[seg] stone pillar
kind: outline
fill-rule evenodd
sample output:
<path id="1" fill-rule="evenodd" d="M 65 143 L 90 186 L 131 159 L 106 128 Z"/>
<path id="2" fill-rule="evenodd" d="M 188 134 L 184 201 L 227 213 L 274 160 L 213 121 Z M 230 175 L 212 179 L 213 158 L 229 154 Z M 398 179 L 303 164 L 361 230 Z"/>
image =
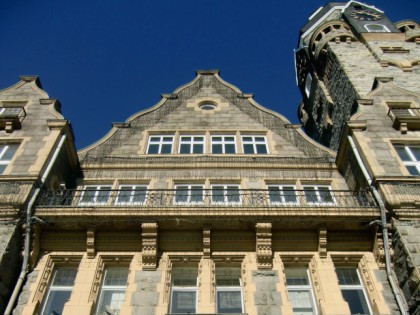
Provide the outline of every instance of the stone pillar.
<path id="1" fill-rule="evenodd" d="M 197 313 L 210 314 L 215 313 L 215 267 L 213 261 L 209 259 L 202 258 L 199 265 L 198 282 L 198 296 Z"/>
<path id="2" fill-rule="evenodd" d="M 135 315 L 136 314 L 156 314 L 156 310 L 159 303 L 159 298 L 158 285 L 161 281 L 162 277 L 162 270 L 156 270 L 153 271 L 149 270 L 139 270 L 135 272 L 134 280 L 135 286 L 135 292 L 132 293 L 130 302 L 131 308 L 131 314 Z"/>
<path id="3" fill-rule="evenodd" d="M 252 281 L 256 288 L 256 290 L 254 293 L 254 303 L 256 307 L 257 311 L 257 315 L 281 315 L 281 298 L 280 294 L 277 290 L 277 285 L 279 282 L 278 272 L 271 270 L 258 270 L 252 272 Z"/>

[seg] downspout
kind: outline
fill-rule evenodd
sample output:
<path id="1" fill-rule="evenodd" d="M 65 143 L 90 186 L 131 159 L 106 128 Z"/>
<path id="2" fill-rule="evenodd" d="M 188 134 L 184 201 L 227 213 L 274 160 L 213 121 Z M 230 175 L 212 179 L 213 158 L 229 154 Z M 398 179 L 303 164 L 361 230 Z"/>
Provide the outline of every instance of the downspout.
<path id="1" fill-rule="evenodd" d="M 391 261 L 388 236 L 388 231 L 386 217 L 386 209 L 383 201 L 378 191 L 374 185 L 372 180 L 364 164 L 352 137 L 348 134 L 348 139 L 351 146 L 352 150 L 361 169 L 367 181 L 375 199 L 380 207 L 381 220 L 381 224 L 383 236 L 384 249 L 385 255 L 385 262 L 387 278 L 390 285 L 392 291 L 395 297 L 400 311 L 402 315 L 408 315 L 400 292 L 398 287 L 396 284 L 391 271 Z"/>
<path id="2" fill-rule="evenodd" d="M 27 206 L 26 217 L 26 226 L 25 233 L 24 252 L 23 261 L 20 275 L 17 282 L 4 314 L 6 315 L 10 315 L 13 309 L 13 307 L 20 292 L 28 271 L 28 266 L 30 250 L 30 245 L 32 213 L 32 209 L 35 202 L 54 164 L 63 145 L 67 135 L 62 135 L 59 143 L 55 150 L 55 151 L 45 171 L 40 180 L 40 184 L 36 188 Z"/>

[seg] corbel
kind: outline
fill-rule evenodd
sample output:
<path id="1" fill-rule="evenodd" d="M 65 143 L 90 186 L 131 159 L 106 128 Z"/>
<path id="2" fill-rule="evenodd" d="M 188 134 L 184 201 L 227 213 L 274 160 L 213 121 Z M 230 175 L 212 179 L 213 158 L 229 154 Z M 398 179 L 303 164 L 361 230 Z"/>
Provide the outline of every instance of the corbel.
<path id="1" fill-rule="evenodd" d="M 158 227 L 157 223 L 142 223 L 141 227 L 142 231 L 142 264 L 143 262 L 142 270 L 156 270 L 157 266 L 157 256 L 158 248 L 157 250 L 158 242 Z"/>
<path id="2" fill-rule="evenodd" d="M 6 121 L 5 125 L 5 129 L 6 133 L 11 133 L 13 132 L 15 128 L 14 127 L 13 121 Z"/>
<path id="3" fill-rule="evenodd" d="M 87 241 L 86 245 L 87 251 L 87 257 L 88 259 L 92 259 L 95 258 L 96 251 L 95 248 L 95 228 L 91 227 L 87 229 Z"/>
<path id="4" fill-rule="evenodd" d="M 203 225 L 203 256 L 205 259 L 209 259 L 211 256 L 211 229 L 209 225 L 205 225 L 204 227 Z"/>
<path id="5" fill-rule="evenodd" d="M 400 130 L 401 134 L 407 134 L 408 130 L 408 126 L 407 123 L 403 122 L 405 123 L 401 122 L 403 123 L 400 123 Z"/>
<path id="6" fill-rule="evenodd" d="M 256 223 L 256 249 L 257 263 L 258 269 L 272 269 L 272 232 L 271 234 L 272 224 L 270 223 Z"/>
<path id="7" fill-rule="evenodd" d="M 323 226 L 318 229 L 318 235 L 319 239 L 318 244 L 318 251 L 320 258 L 326 258 L 327 256 L 327 230 L 325 226 Z"/>

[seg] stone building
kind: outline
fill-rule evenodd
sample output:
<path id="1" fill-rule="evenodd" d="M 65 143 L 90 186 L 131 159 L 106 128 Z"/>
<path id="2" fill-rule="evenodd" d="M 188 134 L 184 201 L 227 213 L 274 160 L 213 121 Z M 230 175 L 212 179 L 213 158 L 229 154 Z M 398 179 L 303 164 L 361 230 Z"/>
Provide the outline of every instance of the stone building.
<path id="1" fill-rule="evenodd" d="M 411 314 L 420 314 L 420 217 L 419 213 L 420 191 L 420 49 L 420 25 L 410 19 L 393 24 L 380 9 L 355 1 L 344 3 L 330 3 L 313 14 L 300 33 L 299 46 L 296 52 L 297 78 L 303 99 L 299 109 L 300 118 L 308 135 L 322 144 L 338 150 L 337 165 L 352 190 L 370 187 L 378 196 L 383 209 L 382 226 L 389 224 L 393 231 L 392 244 L 395 271 Z"/>
<path id="2" fill-rule="evenodd" d="M 247 314 L 251 315 L 322 314 L 417 314 L 420 237 L 418 220 L 419 190 L 417 111 L 419 95 L 411 78 L 419 71 L 417 62 L 411 61 L 410 72 L 400 54 L 414 58 L 418 54 L 417 23 L 407 21 L 395 27 L 380 11 L 357 2 L 328 4 L 313 15 L 301 31 L 301 45 L 296 52 L 298 82 L 305 98 L 299 109 L 306 132 L 280 115 L 256 103 L 251 94 L 246 94 L 220 78 L 218 71 L 197 71 L 195 79 L 169 94 L 163 94 L 159 103 L 128 118 L 125 122 L 115 123 L 109 133 L 92 145 L 76 153 L 69 125 L 59 113 L 59 102 L 49 99 L 36 78 L 24 78 L 16 85 L 0 92 L 0 120 L 5 126 L 0 138 L 5 147 L 13 147 L 17 151 L 7 160 L 0 155 L 0 165 L 7 165 L 1 176 L 1 193 L 10 199 L 18 188 L 27 191 L 19 202 L 2 201 L 2 275 L 9 269 L 4 263 L 11 256 L 22 271 L 6 310 L 8 314 L 57 314 Z M 351 74 L 357 68 L 345 54 L 354 55 L 357 50 L 365 57 L 367 65 L 393 74 L 374 76 L 368 90 L 366 84 L 374 71 L 368 71 L 360 84 L 361 73 Z M 13 103 L 23 117 L 2 120 L 2 111 L 8 111 Z M 22 238 L 23 265 L 18 258 L 21 227 L 26 231 Z M 373 18 L 385 23 L 374 22 L 367 27 L 359 20 Z M 378 56 L 382 50 L 386 63 Z M 411 84 L 403 88 L 400 82 Z"/>

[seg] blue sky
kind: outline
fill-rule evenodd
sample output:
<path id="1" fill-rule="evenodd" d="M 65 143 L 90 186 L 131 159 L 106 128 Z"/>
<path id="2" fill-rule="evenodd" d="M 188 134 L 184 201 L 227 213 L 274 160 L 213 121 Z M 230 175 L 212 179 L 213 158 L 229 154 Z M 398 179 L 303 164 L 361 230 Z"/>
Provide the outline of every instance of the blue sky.
<path id="1" fill-rule="evenodd" d="M 43 87 L 51 97 L 60 99 L 64 116 L 72 122 L 76 138 L 76 145 L 80 149 L 98 140 L 108 132 L 112 122 L 125 121 L 131 114 L 158 103 L 161 93 L 169 93 L 195 77 L 194 71 L 200 69 L 220 69 L 222 78 L 238 87 L 245 93 L 254 93 L 254 97 L 261 105 L 280 112 L 292 122 L 297 123 L 297 107 L 301 98 L 295 83 L 293 57 L 293 50 L 297 44 L 299 30 L 311 13 L 327 2 L 312 0 L 281 1 L 277 0 L 253 1 L 244 0 L 114 1 L 109 0 L 93 1 L 80 0 L 66 1 L 49 0 L 39 1 L 15 0 L 1 0 L 0 5 L 0 37 L 2 42 L 0 56 L 0 88 L 5 88 L 17 82 L 19 75 L 35 74 L 40 76 Z M 420 0 L 375 0 L 368 3 L 383 10 L 390 19 L 395 22 L 405 19 L 420 20 Z"/>

